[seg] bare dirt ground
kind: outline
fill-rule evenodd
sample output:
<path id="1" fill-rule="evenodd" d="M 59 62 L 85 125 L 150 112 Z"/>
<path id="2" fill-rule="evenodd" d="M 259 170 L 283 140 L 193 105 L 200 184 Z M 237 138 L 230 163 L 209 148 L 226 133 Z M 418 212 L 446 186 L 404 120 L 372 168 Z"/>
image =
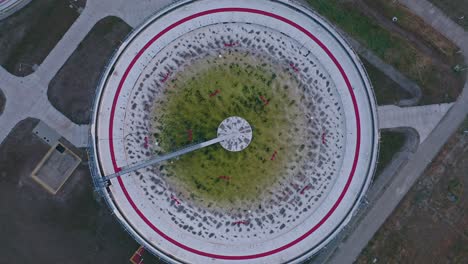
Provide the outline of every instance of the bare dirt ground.
<path id="1" fill-rule="evenodd" d="M 18 76 L 25 76 L 33 72 L 33 66 L 41 64 L 42 62 L 76 19 L 79 15 L 77 8 L 85 6 L 86 0 L 79 0 L 75 2 L 74 0 L 37 0 L 32 2 L 12 16 L 4 20 L 0 21 L 0 58 L 0 64 L 11 73 Z M 70 8 L 70 2 L 72 2 L 72 8 Z"/>
<path id="2" fill-rule="evenodd" d="M 93 263 L 129 263 L 128 260 L 139 245 L 127 234 L 110 213 L 106 206 L 96 198 L 92 187 L 89 169 L 87 165 L 81 164 L 55 196 L 50 194 L 31 179 L 30 174 L 34 168 L 49 149 L 48 145 L 44 143 L 31 132 L 39 120 L 27 119 L 20 122 L 0 146 L 0 263 L 68 263 L 72 264 Z M 158 263 L 148 255 L 145 263 Z M 81 151 L 82 158 L 87 158 Z"/>
<path id="3" fill-rule="evenodd" d="M 403 200 L 395 211 L 377 233 L 358 259 L 356 263 L 468 263 L 468 144 L 468 135 L 463 135 L 463 130 L 468 130 L 468 119 L 458 133 L 454 135 Z"/>
<path id="4" fill-rule="evenodd" d="M 80 124 L 86 124 L 90 122 L 90 110 L 92 109 L 95 92 L 99 79 L 104 68 L 113 52 L 120 44 L 120 43 L 131 30 L 130 26 L 120 19 L 115 17 L 107 17 L 97 23 L 80 44 L 58 73 L 49 84 L 48 97 L 53 106 L 60 111 L 74 122 Z"/>
<path id="5" fill-rule="evenodd" d="M 0 116 L 3 112 L 5 107 L 6 102 L 6 98 L 4 94 L 0 88 Z"/>
<path id="6" fill-rule="evenodd" d="M 356 6 L 366 15 L 374 19 L 384 28 L 393 34 L 397 34 L 410 43 L 425 56 L 424 63 L 411 70 L 415 76 L 418 76 L 418 71 L 429 70 L 432 74 L 425 77 L 419 74 L 417 81 L 422 85 L 423 91 L 423 96 L 420 103 L 425 104 L 455 101 L 464 86 L 465 80 L 465 75 L 455 73 L 453 67 L 457 64 L 463 64 L 463 58 L 461 54 L 457 52 L 459 48 L 417 16 L 412 13 L 403 5 L 395 1 L 377 0 L 354 0 Z M 391 21 L 395 16 L 398 20 L 395 22 Z"/>

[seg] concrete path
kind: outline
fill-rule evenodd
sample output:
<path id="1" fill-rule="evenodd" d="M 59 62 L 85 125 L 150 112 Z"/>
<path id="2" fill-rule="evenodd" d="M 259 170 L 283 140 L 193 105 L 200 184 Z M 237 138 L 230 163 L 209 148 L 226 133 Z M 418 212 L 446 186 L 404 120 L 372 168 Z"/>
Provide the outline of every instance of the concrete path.
<path id="1" fill-rule="evenodd" d="M 62 38 L 44 60 L 34 73 L 43 83 L 48 84 L 58 72 L 75 50 L 79 44 L 85 37 L 96 23 L 107 15 L 106 14 L 91 12 L 94 11 L 86 6 L 83 11 Z"/>
<path id="2" fill-rule="evenodd" d="M 54 129 L 65 138 L 77 147 L 86 147 L 88 143 L 88 125 L 76 125 L 52 106 L 48 100 L 47 95 L 48 84 L 66 62 L 80 43 L 98 21 L 108 16 L 116 16 L 120 17 L 129 24 L 134 27 L 141 23 L 150 15 L 174 1 L 166 0 L 147 0 L 136 3 L 132 1 L 120 0 L 88 0 L 86 6 L 78 18 L 34 73 L 25 77 L 17 77 L 7 72 L 4 68 L 0 67 L 0 78 L 1 88 L 7 98 L 4 112 L 0 117 L 0 141 L 1 143 L 18 122 L 28 117 L 38 118 Z"/>
<path id="3" fill-rule="evenodd" d="M 37 76 L 33 74 L 26 77 L 16 77 L 8 73 L 7 71 L 0 67 L 0 81 L 2 84 L 2 90 L 7 98 L 4 112 L 0 117 L 0 143 L 4 139 L 18 122 L 29 117 L 38 118 L 54 129 L 65 138 L 77 147 L 83 147 L 87 146 L 88 130 L 88 125 L 77 125 L 73 123 L 66 117 L 52 106 L 48 100 L 47 95 L 47 85 L 40 80 Z"/>
<path id="4" fill-rule="evenodd" d="M 356 228 L 338 248 L 330 260 L 330 263 L 353 263 L 370 240 L 393 211 L 411 187 L 417 180 L 453 133 L 457 130 L 459 126 L 465 119 L 468 113 L 468 82 L 466 82 L 462 93 L 441 121 L 422 143 L 414 155 L 410 156 L 407 165 L 402 168 L 395 176 L 392 182 L 380 197 L 376 198 L 366 215 L 360 222 Z M 399 0 L 404 4 L 452 41 L 459 45 L 464 54 L 465 58 L 468 58 L 468 34 L 456 24 L 448 18 L 445 14 L 428 2 L 424 0 Z"/>
<path id="5" fill-rule="evenodd" d="M 454 103 L 450 103 L 448 104 L 441 104 L 402 108 L 394 105 L 378 106 L 379 124 L 379 128 L 383 129 L 387 128 L 406 127 L 412 127 L 418 132 L 421 144 L 427 138 L 430 133 L 437 125 Z"/>
<path id="6" fill-rule="evenodd" d="M 136 27 L 148 17 L 158 10 L 175 1 L 165 0 L 161 0 L 141 1 L 137 3 L 125 0 L 88 0 L 84 10 L 55 47 L 46 58 L 35 73 L 43 82 L 48 84 L 60 69 L 96 23 L 100 20 L 108 16 L 116 16 L 121 18 L 132 27 Z"/>

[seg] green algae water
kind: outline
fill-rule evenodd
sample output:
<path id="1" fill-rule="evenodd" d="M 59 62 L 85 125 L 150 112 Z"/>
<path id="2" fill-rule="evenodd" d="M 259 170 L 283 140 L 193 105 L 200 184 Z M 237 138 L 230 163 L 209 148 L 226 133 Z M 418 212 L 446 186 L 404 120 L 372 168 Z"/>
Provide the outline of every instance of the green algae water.
<path id="1" fill-rule="evenodd" d="M 245 149 L 239 152 L 229 152 L 218 144 L 201 149 L 164 163 L 159 167 L 162 173 L 177 192 L 191 200 L 209 206 L 240 206 L 254 203 L 264 195 L 264 189 L 277 183 L 279 177 L 286 175 L 289 161 L 298 156 L 296 152 L 301 149 L 302 125 L 305 121 L 298 103 L 297 82 L 290 73 L 256 55 L 238 52 L 223 55 L 222 57 L 210 57 L 199 59 L 175 74 L 173 79 L 166 84 L 163 97 L 157 99 L 153 115 L 154 140 L 159 143 L 160 153 L 166 153 L 194 143 L 216 138 L 218 125 L 225 119 L 231 116 L 238 116 L 247 120 L 253 128 L 253 138 L 251 144 Z"/>

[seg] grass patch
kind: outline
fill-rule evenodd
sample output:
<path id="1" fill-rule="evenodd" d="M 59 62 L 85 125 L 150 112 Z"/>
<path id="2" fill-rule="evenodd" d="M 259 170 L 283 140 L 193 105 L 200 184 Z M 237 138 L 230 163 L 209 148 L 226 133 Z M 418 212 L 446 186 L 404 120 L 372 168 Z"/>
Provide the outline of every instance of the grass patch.
<path id="1" fill-rule="evenodd" d="M 384 28 L 362 12 L 352 3 L 335 0 L 308 0 L 309 4 L 320 13 L 336 24 L 351 36 L 368 48 L 387 63 L 393 66 L 421 86 L 423 94 L 420 104 L 429 104 L 453 101 L 457 98 L 463 86 L 464 80 L 464 76 L 454 74 L 450 67 L 444 67 L 434 64 L 431 58 L 415 48 L 415 47 L 400 36 L 389 31 Z"/>
<path id="2" fill-rule="evenodd" d="M 155 137 L 164 152 L 192 143 L 186 132 L 191 130 L 193 141 L 197 142 L 215 138 L 219 124 L 226 118 L 232 116 L 239 116 L 247 120 L 253 128 L 253 140 L 247 148 L 240 152 L 230 152 L 223 149 L 219 144 L 182 156 L 178 159 L 163 166 L 167 173 L 168 181 L 174 182 L 174 186 L 181 186 L 190 197 L 196 201 L 204 203 L 211 202 L 222 206 L 243 204 L 257 201 L 265 187 L 272 186 L 287 169 L 290 157 L 295 157 L 295 149 L 301 149 L 300 135 L 301 131 L 297 122 L 301 117 L 297 99 L 293 94 L 293 87 L 297 87 L 297 83 L 291 81 L 291 74 L 271 69 L 268 63 L 252 56 L 235 54 L 225 55 L 223 59 L 213 58 L 203 59 L 178 74 L 175 80 L 165 88 L 165 97 L 156 103 L 155 126 L 158 132 Z M 270 160 L 275 151 L 278 153 L 274 161 Z M 228 180 L 220 176 L 229 176 Z M 264 99 L 269 101 L 266 106 Z"/>
<path id="3" fill-rule="evenodd" d="M 96 88 L 101 74 L 113 51 L 120 45 L 120 41 L 131 31 L 131 27 L 117 17 L 106 17 L 97 23 L 86 36 L 49 84 L 47 95 L 49 100 L 53 106 L 75 123 L 80 124 L 87 124 L 90 120 L 90 113 L 93 103 Z"/>
<path id="4" fill-rule="evenodd" d="M 59 0 L 49 0 L 47 1 L 33 1 L 24 8 L 14 15 L 5 20 L 0 22 L 0 45 L 3 55 L 0 56 L 0 62 L 2 66 L 11 73 L 20 76 L 25 76 L 33 71 L 32 66 L 41 64 L 46 57 L 73 23 L 77 19 L 79 15 L 76 8 L 70 8 L 67 1 Z"/>
<path id="5" fill-rule="evenodd" d="M 380 150 L 378 163 L 376 172 L 375 177 L 378 177 L 383 170 L 390 162 L 393 158 L 396 153 L 399 152 L 404 145 L 405 141 L 405 137 L 403 133 L 389 131 L 381 132 L 380 143 Z"/>
<path id="6" fill-rule="evenodd" d="M 411 98 L 411 95 L 400 87 L 399 85 L 389 78 L 386 75 L 363 58 L 361 58 L 362 61 L 372 82 L 378 105 L 397 104 L 400 100 L 405 99 Z"/>
<path id="7" fill-rule="evenodd" d="M 460 49 L 440 33 L 424 22 L 419 16 L 415 15 L 403 5 L 400 3 L 392 1 L 380 0 L 363 0 L 366 4 L 376 10 L 390 21 L 393 17 L 397 17 L 398 21 L 394 24 L 405 30 L 410 32 L 435 50 L 442 54 L 449 61 L 453 64 L 457 63 L 456 52 Z"/>

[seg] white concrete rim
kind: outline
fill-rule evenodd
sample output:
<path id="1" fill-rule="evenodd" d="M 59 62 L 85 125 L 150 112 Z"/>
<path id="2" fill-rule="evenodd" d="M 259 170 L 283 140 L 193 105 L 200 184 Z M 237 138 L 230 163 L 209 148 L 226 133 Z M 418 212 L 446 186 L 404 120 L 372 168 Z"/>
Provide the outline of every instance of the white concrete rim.
<path id="1" fill-rule="evenodd" d="M 376 142 L 378 133 L 376 116 L 375 111 L 375 101 L 373 97 L 373 93 L 370 82 L 366 77 L 367 75 L 358 58 L 354 52 L 349 48 L 343 39 L 334 33 L 335 39 L 348 53 L 352 61 L 354 61 L 355 68 L 361 75 L 361 80 L 366 91 L 371 110 L 371 119 L 373 123 L 372 128 L 374 136 L 372 140 Z M 377 143 L 372 143 L 374 147 L 369 150 L 373 153 L 368 153 L 370 162 L 367 179 L 362 186 L 361 190 L 354 203 L 339 226 L 324 240 L 317 244 L 316 249 L 325 244 L 337 234 L 350 219 L 357 208 L 358 204 L 369 184 L 375 167 L 375 162 L 377 154 Z M 121 213 L 113 203 L 114 203 L 110 193 L 105 192 L 105 198 L 109 203 L 124 227 L 129 228 L 132 235 L 141 243 L 151 250 L 164 258 L 168 261 L 175 261 L 175 259 L 171 258 L 148 243 L 142 235 L 138 234 L 138 232 Z M 119 50 L 108 65 L 113 65 L 125 50 L 132 40 L 138 35 L 141 30 L 151 23 L 167 13 L 174 10 L 178 7 L 189 4 L 196 1 L 182 1 L 176 5 L 163 10 L 154 16 L 132 33 Z M 99 102 L 101 96 L 107 80 L 104 78 L 99 86 L 96 104 L 94 109 L 93 122 L 91 128 L 91 134 L 93 138 L 97 139 L 96 129 L 97 129 L 96 121 L 98 117 L 100 107 Z M 332 30 L 332 27 L 326 24 L 322 19 L 312 12 L 307 10 L 296 10 L 314 20 L 328 30 Z M 317 250 L 308 251 L 303 256 L 299 256 L 295 261 L 301 261 L 311 256 Z M 98 153 L 96 141 L 92 140 L 92 152 Z M 278 1 L 270 1 L 272 2 L 287 5 L 293 8 L 299 8 L 291 3 L 285 3 Z M 92 161 L 99 168 L 102 166 L 97 158 Z M 104 76 L 110 76 L 112 68 L 108 68 Z M 100 175 L 94 175 L 94 177 L 100 177 Z"/>

